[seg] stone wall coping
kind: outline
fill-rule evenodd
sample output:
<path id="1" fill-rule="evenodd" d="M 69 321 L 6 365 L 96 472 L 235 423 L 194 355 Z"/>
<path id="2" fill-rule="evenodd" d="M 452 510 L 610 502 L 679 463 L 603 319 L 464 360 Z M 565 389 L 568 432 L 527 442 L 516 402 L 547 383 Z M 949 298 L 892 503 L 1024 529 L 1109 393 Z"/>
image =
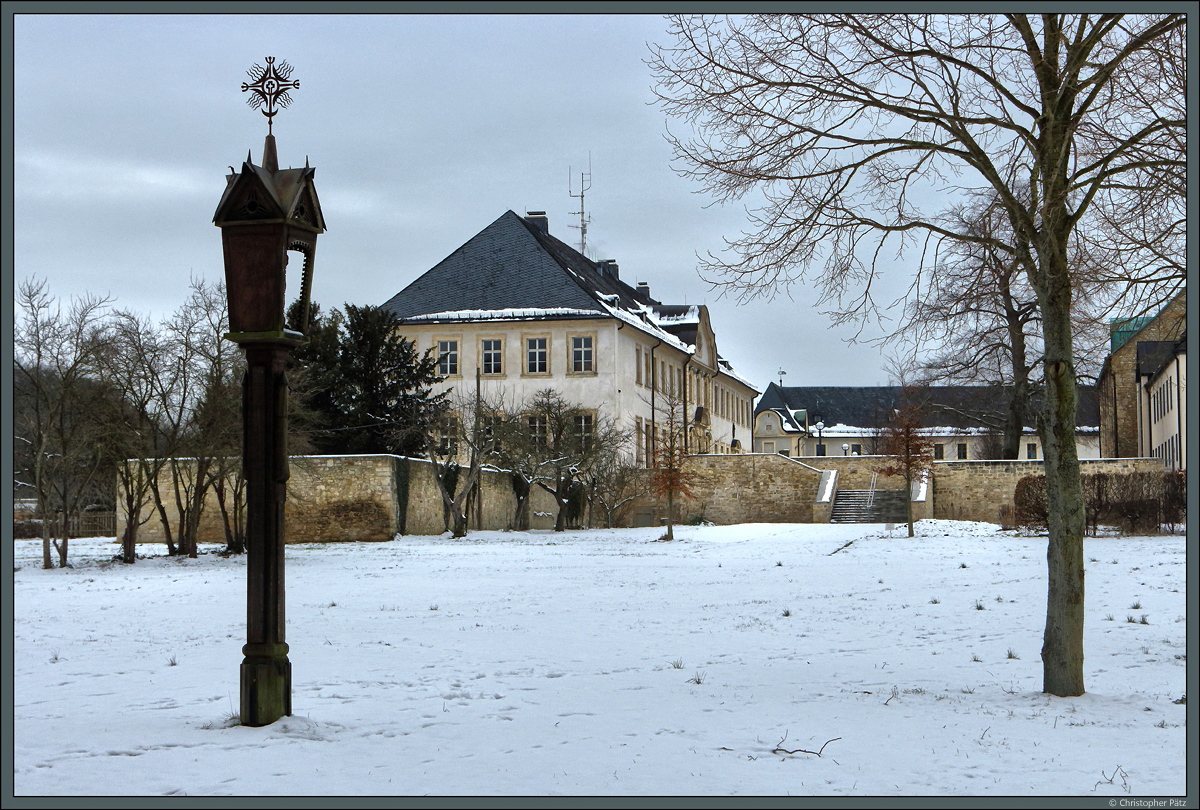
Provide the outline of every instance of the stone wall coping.
<path id="1" fill-rule="evenodd" d="M 833 498 L 833 494 L 836 490 L 836 482 L 838 474 L 838 470 L 826 470 L 821 472 L 821 479 L 818 486 L 818 492 L 817 503 L 831 503 Z"/>
<path id="2" fill-rule="evenodd" d="M 745 453 L 740 455 L 771 457 L 777 457 L 785 461 L 796 464 L 814 472 L 823 472 L 823 470 L 804 463 L 795 458 L 776 453 L 757 452 L 759 453 Z M 716 456 L 729 455 L 731 454 L 704 454 L 702 455 Z"/>

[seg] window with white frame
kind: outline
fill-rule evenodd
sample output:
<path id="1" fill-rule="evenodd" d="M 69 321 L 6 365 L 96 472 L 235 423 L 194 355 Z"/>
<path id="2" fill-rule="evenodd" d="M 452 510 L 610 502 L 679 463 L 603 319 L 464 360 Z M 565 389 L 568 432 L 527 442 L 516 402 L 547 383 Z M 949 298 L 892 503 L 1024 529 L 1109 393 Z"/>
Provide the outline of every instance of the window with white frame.
<path id="1" fill-rule="evenodd" d="M 453 414 L 445 414 L 439 422 L 439 432 L 438 451 L 443 456 L 455 456 L 458 452 L 458 440 L 459 428 L 457 416 Z"/>
<path id="2" fill-rule="evenodd" d="M 481 341 L 481 370 L 483 375 L 499 375 L 503 374 L 502 351 L 502 338 L 486 338 Z"/>
<path id="3" fill-rule="evenodd" d="M 591 373 L 595 371 L 593 351 L 593 338 L 589 336 L 571 336 L 571 369 L 573 373 Z"/>
<path id="4" fill-rule="evenodd" d="M 458 341 L 453 339 L 438 340 L 438 367 L 440 376 L 459 376 L 459 354 Z"/>
<path id="5" fill-rule="evenodd" d="M 579 413 L 574 415 L 574 424 L 575 440 L 578 447 L 585 452 L 590 451 L 594 442 L 594 415 L 590 413 Z"/>
<path id="6" fill-rule="evenodd" d="M 547 418 L 543 415 L 529 415 L 527 419 L 528 430 L 531 442 L 536 446 L 543 447 L 546 445 L 547 432 Z"/>
<path id="7" fill-rule="evenodd" d="M 531 337 L 526 339 L 526 374 L 549 374 L 548 337 Z"/>

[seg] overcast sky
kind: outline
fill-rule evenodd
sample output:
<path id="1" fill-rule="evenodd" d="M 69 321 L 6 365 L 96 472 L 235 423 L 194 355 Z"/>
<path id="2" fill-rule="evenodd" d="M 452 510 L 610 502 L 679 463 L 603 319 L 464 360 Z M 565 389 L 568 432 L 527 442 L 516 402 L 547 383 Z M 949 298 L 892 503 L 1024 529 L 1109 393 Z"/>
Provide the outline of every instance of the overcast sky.
<path id="1" fill-rule="evenodd" d="M 164 317 L 184 300 L 190 276 L 222 279 L 220 235 L 210 222 L 231 165 L 239 168 L 249 150 L 259 163 L 267 122 L 240 90 L 247 68 L 270 55 L 293 64 L 300 87 L 274 121 L 281 166 L 312 164 L 328 230 L 319 240 L 312 297 L 323 306 L 381 304 L 506 211 L 547 210 L 552 234 L 578 248 L 579 200 L 569 197 L 568 176 L 576 193 L 590 157 L 588 254 L 617 259 L 625 282 L 645 281 L 663 303 L 708 303 L 721 354 L 761 390 L 784 368 L 788 385 L 887 384 L 887 374 L 877 348 L 846 345 L 849 329 L 831 329 L 809 289 L 795 288 L 777 300 L 738 306 L 698 278 L 696 254 L 718 250 L 746 224 L 741 206 L 711 206 L 694 184 L 673 174 L 663 114 L 652 102 L 647 43 L 666 43 L 666 22 L 659 16 L 439 16 L 16 15 L 15 25 L 15 276 L 47 278 L 52 293 L 65 298 L 85 292 L 112 295 L 118 305 Z"/>

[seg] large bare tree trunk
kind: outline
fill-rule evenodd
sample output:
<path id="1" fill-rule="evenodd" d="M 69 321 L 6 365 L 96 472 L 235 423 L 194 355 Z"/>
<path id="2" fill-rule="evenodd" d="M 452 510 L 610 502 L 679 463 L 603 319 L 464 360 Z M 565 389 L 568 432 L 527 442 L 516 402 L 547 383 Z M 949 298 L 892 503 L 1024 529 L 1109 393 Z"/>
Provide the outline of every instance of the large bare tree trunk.
<path id="1" fill-rule="evenodd" d="M 59 555 L 59 568 L 67 568 L 68 556 L 69 524 L 69 514 L 65 509 L 61 514 L 60 522 L 61 536 L 61 545 L 56 545 Z"/>
<path id="2" fill-rule="evenodd" d="M 1044 296 L 1042 307 L 1045 341 L 1045 404 L 1042 416 L 1042 434 L 1048 505 L 1048 596 L 1043 648 L 1043 691 L 1060 696 L 1076 696 L 1084 693 L 1083 665 L 1084 577 L 1083 537 L 1085 529 L 1085 516 L 1075 433 L 1076 423 L 1076 387 L 1070 316 L 1070 286 L 1064 285 Z"/>
<path id="3" fill-rule="evenodd" d="M 55 568 L 51 552 L 50 521 L 43 511 L 42 526 L 42 541 L 43 563 L 43 569 L 51 569 Z"/>

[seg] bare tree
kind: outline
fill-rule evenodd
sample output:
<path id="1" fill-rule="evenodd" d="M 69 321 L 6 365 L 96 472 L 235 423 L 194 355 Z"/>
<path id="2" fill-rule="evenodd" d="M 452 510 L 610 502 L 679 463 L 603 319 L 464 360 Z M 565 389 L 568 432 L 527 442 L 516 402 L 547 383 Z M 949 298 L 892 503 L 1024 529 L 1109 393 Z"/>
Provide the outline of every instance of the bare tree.
<path id="1" fill-rule="evenodd" d="M 934 457 L 933 444 L 923 425 L 926 409 L 922 403 L 922 396 L 919 390 L 910 388 L 905 390 L 905 404 L 895 411 L 893 419 L 882 431 L 882 453 L 890 457 L 890 461 L 879 468 L 879 472 L 887 476 L 899 476 L 904 478 L 908 531 L 909 538 L 914 536 L 912 505 L 912 485 L 931 469 Z"/>
<path id="2" fill-rule="evenodd" d="M 1180 63 L 1184 15 L 999 15 L 864 14 L 854 15 L 757 16 L 738 21 L 675 17 L 671 29 L 676 44 L 655 49 L 650 62 L 659 79 L 659 97 L 667 113 L 693 126 L 694 136 L 669 136 L 685 173 L 723 201 L 761 192 L 763 204 L 750 213 L 751 231 L 729 243 L 731 259 L 709 256 L 705 272 L 742 296 L 770 295 L 818 265 L 824 300 L 852 318 L 878 312 L 873 296 L 879 256 L 940 237 L 986 244 L 1021 268 L 1037 299 L 1044 346 L 1045 403 L 1041 416 L 1049 508 L 1048 593 L 1043 653 L 1043 690 L 1061 696 L 1082 694 L 1084 597 L 1083 542 L 1084 514 L 1075 436 L 1076 386 L 1072 310 L 1079 279 L 1069 258 L 1073 235 L 1094 225 L 1097 198 L 1134 186 L 1139 172 L 1182 168 L 1185 119 L 1175 110 L 1129 91 L 1133 83 L 1156 91 L 1171 84 L 1168 74 Z M 939 219 L 940 199 L 965 190 L 993 192 L 1014 236 L 956 234 Z M 920 275 L 909 294 L 920 293 Z"/>
<path id="3" fill-rule="evenodd" d="M 233 457 L 240 457 L 240 378 L 244 364 L 236 345 L 222 338 L 227 330 L 224 286 L 194 279 L 188 299 L 163 325 L 169 359 L 160 370 L 153 409 L 159 426 L 155 450 L 158 457 L 165 458 L 163 474 L 151 477 L 151 491 L 170 554 L 197 555 L 198 530 L 206 499 L 218 476 L 224 476 Z M 175 520 L 174 531 L 167 507 L 173 505 Z M 169 489 L 162 485 L 169 476 Z"/>
<path id="4" fill-rule="evenodd" d="M 675 503 L 679 497 L 692 497 L 691 487 L 693 476 L 685 464 L 688 453 L 687 446 L 688 422 L 682 393 L 668 381 L 657 390 L 653 407 L 656 412 L 652 427 L 653 432 L 649 484 L 651 494 L 666 501 L 666 531 L 660 539 L 670 541 L 674 539 Z"/>
<path id="5" fill-rule="evenodd" d="M 437 422 L 438 433 L 435 440 L 426 442 L 426 451 L 433 466 L 436 481 L 453 537 L 465 537 L 468 529 L 468 502 L 476 494 L 485 458 L 490 455 L 495 441 L 494 433 L 486 429 L 485 419 L 494 409 L 476 395 L 450 402 Z M 466 456 L 465 474 L 460 459 L 464 451 Z"/>
<path id="6" fill-rule="evenodd" d="M 622 508 L 645 492 L 645 477 L 643 465 L 638 464 L 624 447 L 614 452 L 603 453 L 585 474 L 589 507 L 589 525 L 594 525 L 594 515 L 597 509 L 602 513 L 606 528 L 612 528 L 614 520 Z"/>
<path id="7" fill-rule="evenodd" d="M 935 271 L 927 276 L 922 294 L 909 300 L 897 330 L 884 340 L 909 339 L 930 357 L 925 364 L 927 382 L 983 384 L 996 388 L 998 409 L 973 415 L 1002 437 L 995 458 L 1018 459 L 1025 426 L 1031 425 L 1030 398 L 1036 368 L 1040 367 L 1041 358 L 1037 300 L 1017 259 L 991 245 L 993 235 L 1009 236 L 1008 217 L 990 195 L 983 202 L 954 208 L 942 219 L 957 234 L 982 236 L 982 241 L 944 240 Z"/>
<path id="8" fill-rule="evenodd" d="M 68 563 L 68 519 L 101 468 L 103 462 L 94 410 L 90 406 L 96 393 L 95 373 L 98 361 L 109 338 L 105 323 L 108 300 L 88 295 L 74 299 L 66 309 L 47 291 L 45 280 L 28 279 L 18 286 L 17 306 L 20 314 L 16 324 L 14 364 L 17 413 L 14 438 L 25 445 L 29 482 L 34 491 L 42 521 L 43 568 L 54 568 L 51 546 L 58 552 L 60 568 Z M 58 540 L 51 537 L 51 520 L 56 508 L 62 517 Z"/>
<path id="9" fill-rule="evenodd" d="M 508 418 L 497 459 L 519 476 L 518 501 L 523 492 L 526 499 L 530 488 L 536 485 L 553 496 L 557 507 L 555 531 L 563 531 L 577 518 L 586 500 L 586 480 L 591 471 L 612 453 L 625 450 L 630 434 L 604 413 L 592 410 L 567 399 L 553 389 L 542 389 L 523 404 L 516 419 Z"/>
<path id="10" fill-rule="evenodd" d="M 126 564 L 135 562 L 138 529 L 152 517 L 151 481 L 157 478 L 165 461 L 155 453 L 159 429 L 153 412 L 167 355 L 162 334 L 144 317 L 128 311 L 117 311 L 112 318 L 112 339 L 102 356 L 99 369 L 105 383 L 115 390 L 115 396 L 104 399 L 110 405 L 102 412 L 105 454 L 115 471 L 120 509 L 125 517 L 121 558 Z"/>
<path id="11" fill-rule="evenodd" d="M 1154 138 L 1125 143 L 1126 119 L 1145 120 L 1150 109 L 1163 119 L 1183 121 L 1187 113 L 1186 26 L 1175 26 L 1112 77 L 1114 88 L 1111 103 L 1082 121 L 1079 150 L 1089 160 L 1100 161 L 1117 152 L 1128 153 L 1130 168 L 1105 178 L 1094 198 L 1095 227 L 1080 229 L 1080 248 L 1095 271 L 1105 311 L 1132 317 L 1157 310 L 1184 287 L 1187 277 L 1187 167 L 1185 162 L 1171 157 L 1186 152 L 1186 135 L 1183 127 L 1171 126 L 1156 133 Z"/>

